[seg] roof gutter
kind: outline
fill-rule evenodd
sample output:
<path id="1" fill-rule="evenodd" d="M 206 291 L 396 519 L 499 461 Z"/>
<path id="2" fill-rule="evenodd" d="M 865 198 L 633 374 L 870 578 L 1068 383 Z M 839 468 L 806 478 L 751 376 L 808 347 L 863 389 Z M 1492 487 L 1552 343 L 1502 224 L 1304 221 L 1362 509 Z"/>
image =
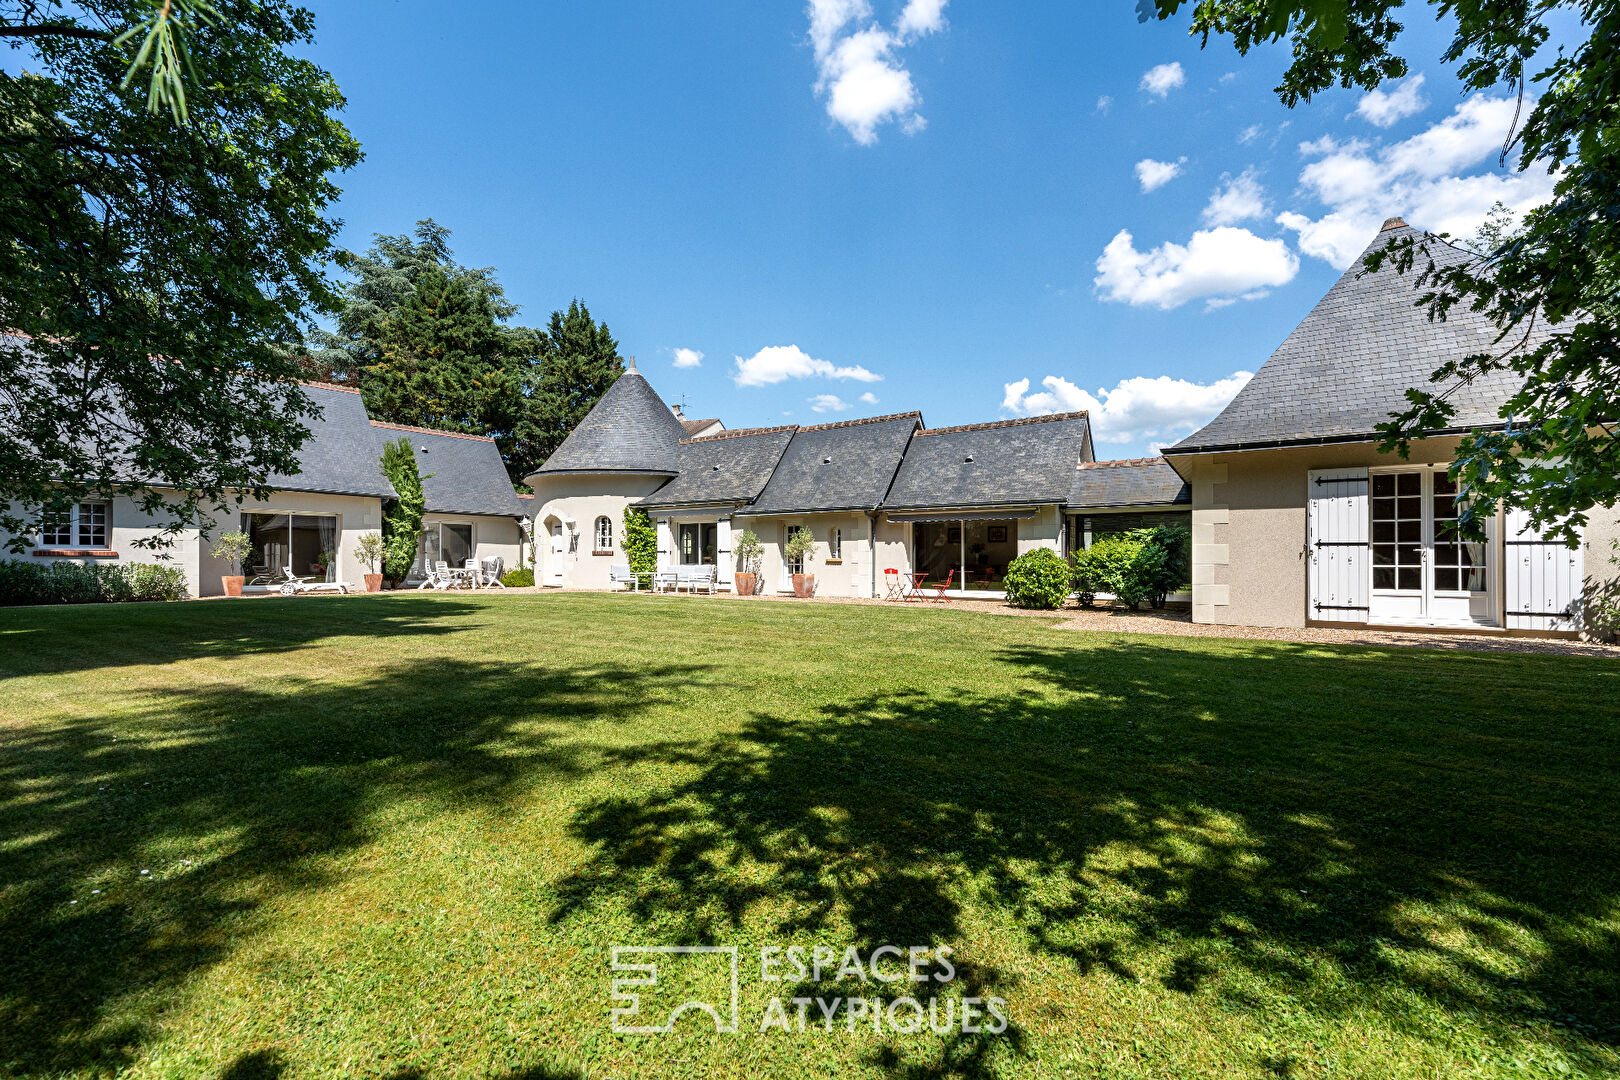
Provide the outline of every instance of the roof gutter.
<path id="1" fill-rule="evenodd" d="M 1166 447 L 1160 450 L 1161 456 L 1185 455 L 1215 453 L 1231 453 L 1280 448 L 1336 445 L 1373 441 L 1383 438 L 1379 433 L 1366 433 L 1270 440 L 1248 443 L 1236 443 L 1201 446 L 1180 446 Z M 1464 434 L 1478 429 L 1483 425 L 1469 425 L 1427 431 L 1420 434 L 1417 438 L 1430 438 Z"/>

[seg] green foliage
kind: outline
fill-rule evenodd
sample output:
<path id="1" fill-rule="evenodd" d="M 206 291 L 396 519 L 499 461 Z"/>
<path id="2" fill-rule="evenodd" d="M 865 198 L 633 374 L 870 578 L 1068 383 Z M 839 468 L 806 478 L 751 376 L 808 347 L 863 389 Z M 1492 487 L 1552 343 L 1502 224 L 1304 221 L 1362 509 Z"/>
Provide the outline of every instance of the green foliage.
<path id="1" fill-rule="evenodd" d="M 152 563 L 83 565 L 69 562 L 43 564 L 20 560 L 0 560 L 0 606 L 182 600 L 188 596 L 184 571 L 178 567 Z"/>
<path id="2" fill-rule="evenodd" d="M 183 74 L 195 83 L 199 80 L 186 45 L 187 36 L 198 27 L 214 25 L 219 12 L 206 0 L 144 0 L 146 14 L 113 40 L 114 47 L 121 46 L 139 37 L 141 44 L 120 85 L 120 90 L 127 90 L 141 69 L 150 65 L 147 105 L 149 113 L 156 114 L 165 106 L 169 108 L 175 122 L 184 125 L 189 122 Z"/>
<path id="3" fill-rule="evenodd" d="M 365 533 L 357 541 L 355 551 L 358 561 L 372 573 L 376 573 L 385 555 L 386 545 L 384 540 L 380 533 Z"/>
<path id="4" fill-rule="evenodd" d="M 1503 130 L 1503 164 L 1516 148 L 1516 169 L 1550 172 L 1556 179 L 1551 200 L 1527 213 L 1517 229 L 1507 228 L 1496 211 L 1483 226 L 1475 261 L 1439 267 L 1432 256 L 1448 236 L 1393 239 L 1369 260 L 1367 272 L 1416 272 L 1415 302 L 1438 321 L 1459 305 L 1488 317 L 1499 331 L 1488 350 L 1447 360 L 1431 374 L 1431 386 L 1408 389 L 1406 410 L 1380 426 L 1382 450 L 1408 455 L 1412 439 L 1455 425 L 1457 389 L 1480 378 L 1504 379 L 1521 388 L 1501 407 L 1501 422 L 1463 436 L 1450 471 L 1461 487 L 1459 527 L 1468 538 L 1481 539 L 1499 501 L 1528 510 L 1534 528 L 1577 546 L 1589 508 L 1620 503 L 1620 439 L 1612 422 L 1620 411 L 1620 208 L 1613 194 L 1620 164 L 1616 83 L 1620 78 L 1620 0 L 1477 0 L 1429 0 L 1436 15 L 1451 24 L 1452 41 L 1440 60 L 1455 67 L 1464 92 L 1515 88 L 1530 104 L 1521 128 Z M 1192 33 L 1229 36 L 1239 51 L 1288 38 L 1294 57 L 1276 92 L 1289 107 L 1334 85 L 1370 88 L 1407 72 L 1407 61 L 1392 51 L 1402 26 L 1391 18 L 1402 0 L 1199 0 L 1193 8 Z M 1526 68 L 1550 36 L 1550 23 L 1567 21 L 1569 41 L 1538 72 Z M 1186 0 L 1140 0 L 1140 18 L 1170 18 Z"/>
<path id="5" fill-rule="evenodd" d="M 1189 527 L 1176 525 L 1162 525 L 1142 530 L 1146 542 L 1163 550 L 1166 555 L 1152 582 L 1154 606 L 1161 607 L 1170 593 L 1181 591 L 1189 587 L 1191 570 L 1191 533 Z"/>
<path id="6" fill-rule="evenodd" d="M 1069 566 L 1059 554 L 1047 548 L 1036 548 L 1014 559 L 1007 568 L 1003 585 L 1007 601 L 1015 607 L 1051 610 L 1061 607 L 1071 592 L 1071 574 Z"/>
<path id="7" fill-rule="evenodd" d="M 788 562 L 801 564 L 802 572 L 808 573 L 815 553 L 815 541 L 813 535 L 808 528 L 798 527 L 788 536 L 784 550 L 784 556 Z"/>
<path id="8" fill-rule="evenodd" d="M 140 545 L 164 545 L 238 497 L 265 498 L 271 475 L 294 472 L 313 406 L 297 384 L 305 329 L 337 303 L 326 275 L 337 223 L 325 215 L 339 193 L 330 177 L 359 161 L 359 147 L 335 117 L 343 98 L 329 75 L 304 57 L 313 39 L 311 14 L 284 0 L 217 0 L 218 20 L 185 25 L 185 50 L 208 79 L 187 98 L 188 126 L 146 112 L 140 88 L 120 88 L 137 48 L 111 46 L 114 29 L 140 25 L 154 6 L 145 0 L 37 1 L 0 9 L 0 34 L 19 49 L 0 85 L 0 328 L 28 336 L 0 345 L 0 382 L 8 398 L 0 426 L 0 524 L 12 551 L 22 551 L 34 520 L 88 497 L 127 496 L 169 524 Z"/>
<path id="9" fill-rule="evenodd" d="M 253 551 L 251 537 L 246 533 L 238 530 L 221 534 L 211 551 L 212 557 L 226 561 L 230 564 L 234 573 L 239 573 L 242 562 Z"/>
<path id="10" fill-rule="evenodd" d="M 385 446 L 381 459 L 381 469 L 399 498 L 385 511 L 383 523 L 383 573 L 389 581 L 397 584 L 406 577 L 415 561 L 422 531 L 425 497 L 413 447 L 407 437 Z"/>
<path id="11" fill-rule="evenodd" d="M 1141 529 L 1122 533 L 1106 535 L 1094 541 L 1091 547 L 1074 553 L 1071 559 L 1075 575 L 1091 588 L 1111 593 L 1129 609 L 1136 610 L 1143 601 L 1151 599 L 1161 591 L 1161 585 L 1169 576 L 1166 567 L 1170 557 L 1170 551 L 1151 540 L 1154 529 Z"/>
<path id="12" fill-rule="evenodd" d="M 656 571 L 657 553 L 656 527 L 647 512 L 632 506 L 627 506 L 624 510 L 622 548 L 628 558 L 630 569 L 636 573 L 650 573 Z"/>
<path id="13" fill-rule="evenodd" d="M 743 573 L 760 574 L 762 565 L 764 550 L 764 546 L 759 536 L 751 530 L 743 530 L 733 537 L 733 552 L 736 562 L 736 572 Z"/>
<path id="14" fill-rule="evenodd" d="M 616 341 L 577 299 L 566 312 L 555 311 L 544 330 L 505 324 L 519 309 L 508 301 L 493 268 L 470 268 L 454 262 L 448 229 L 429 218 L 418 222 L 413 235 L 377 235 L 371 250 L 348 261 L 354 278 L 347 286 L 336 332 L 316 332 L 317 360 L 334 379 L 361 387 L 369 411 L 379 419 L 493 437 L 515 485 L 550 455 L 624 369 Z"/>
<path id="15" fill-rule="evenodd" d="M 510 588 L 523 588 L 535 586 L 534 570 L 528 566 L 508 571 L 502 575 L 501 580 L 502 584 Z"/>

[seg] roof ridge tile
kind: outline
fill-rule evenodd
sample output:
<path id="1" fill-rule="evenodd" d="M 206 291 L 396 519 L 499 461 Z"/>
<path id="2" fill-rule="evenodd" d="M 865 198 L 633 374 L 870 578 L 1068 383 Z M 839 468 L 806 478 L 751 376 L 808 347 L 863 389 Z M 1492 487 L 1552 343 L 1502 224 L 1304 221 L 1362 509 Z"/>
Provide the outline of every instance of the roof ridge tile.
<path id="1" fill-rule="evenodd" d="M 1077 468 L 1082 470 L 1100 468 L 1134 467 L 1163 464 L 1169 464 L 1163 456 L 1148 457 L 1128 459 L 1117 459 L 1087 462 L 1082 461 L 1077 464 Z"/>
<path id="2" fill-rule="evenodd" d="M 921 410 L 912 410 L 907 412 L 814 425 L 799 426 L 798 431 L 817 431 L 851 427 L 861 425 L 899 420 L 909 418 L 921 418 Z"/>
<path id="3" fill-rule="evenodd" d="M 970 424 L 919 430 L 916 434 L 920 436 L 946 434 L 1007 428 L 1042 423 L 1088 418 L 1088 411 L 1077 411 Z"/>
<path id="4" fill-rule="evenodd" d="M 680 444 L 687 445 L 712 442 L 732 438 L 799 430 L 798 425 L 778 425 L 780 426 L 731 429 L 711 435 L 687 437 L 680 440 Z"/>
<path id="5" fill-rule="evenodd" d="M 453 432 L 418 426 L 400 424 L 370 419 L 369 422 L 372 427 L 421 433 L 456 438 L 493 443 L 495 440 L 489 436 Z"/>

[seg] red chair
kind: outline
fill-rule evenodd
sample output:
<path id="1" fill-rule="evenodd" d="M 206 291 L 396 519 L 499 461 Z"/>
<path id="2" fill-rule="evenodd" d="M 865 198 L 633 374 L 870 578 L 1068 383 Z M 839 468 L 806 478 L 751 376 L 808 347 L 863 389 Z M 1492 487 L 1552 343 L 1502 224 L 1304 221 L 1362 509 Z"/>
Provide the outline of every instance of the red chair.
<path id="1" fill-rule="evenodd" d="M 941 603 L 949 603 L 950 601 L 946 594 L 954 579 L 955 569 L 953 568 L 942 582 L 930 587 L 935 589 L 935 595 L 932 602 Z"/>
<path id="2" fill-rule="evenodd" d="M 928 575 L 924 572 L 913 572 L 908 575 L 910 579 L 910 587 L 904 598 L 907 602 L 920 601 L 922 592 Z"/>
<path id="3" fill-rule="evenodd" d="M 886 599 L 900 601 L 905 599 L 906 583 L 897 568 L 889 568 L 884 570 L 885 583 L 887 591 Z"/>

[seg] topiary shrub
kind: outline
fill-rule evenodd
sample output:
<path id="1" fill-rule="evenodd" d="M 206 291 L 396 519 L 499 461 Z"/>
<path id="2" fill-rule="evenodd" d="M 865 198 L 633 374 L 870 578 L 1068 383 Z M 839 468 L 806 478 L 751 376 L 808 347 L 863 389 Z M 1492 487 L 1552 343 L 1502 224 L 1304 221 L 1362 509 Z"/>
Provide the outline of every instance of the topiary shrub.
<path id="1" fill-rule="evenodd" d="M 533 569 L 529 567 L 524 567 L 511 570 L 502 575 L 501 579 L 502 584 L 510 588 L 524 588 L 534 586 L 535 582 Z"/>
<path id="2" fill-rule="evenodd" d="M 381 470 L 398 496 L 398 500 L 385 512 L 383 523 L 384 549 L 382 563 L 384 577 L 396 585 L 407 577 L 416 559 L 422 532 L 425 497 L 413 448 L 408 438 L 401 438 L 395 443 L 386 443 L 380 461 Z"/>
<path id="3" fill-rule="evenodd" d="M 1067 562 L 1053 550 L 1038 547 L 1014 559 L 1007 568 L 1003 584 L 1007 601 L 1014 606 L 1049 610 L 1061 607 L 1071 592 L 1071 571 Z"/>
<path id="4" fill-rule="evenodd" d="M 1093 587 L 1111 593 L 1130 610 L 1137 610 L 1141 603 L 1155 596 L 1164 577 L 1168 551 L 1149 540 L 1152 530 L 1145 529 L 1105 536 L 1095 540 L 1090 548 L 1074 553 L 1073 562 L 1076 575 Z"/>

